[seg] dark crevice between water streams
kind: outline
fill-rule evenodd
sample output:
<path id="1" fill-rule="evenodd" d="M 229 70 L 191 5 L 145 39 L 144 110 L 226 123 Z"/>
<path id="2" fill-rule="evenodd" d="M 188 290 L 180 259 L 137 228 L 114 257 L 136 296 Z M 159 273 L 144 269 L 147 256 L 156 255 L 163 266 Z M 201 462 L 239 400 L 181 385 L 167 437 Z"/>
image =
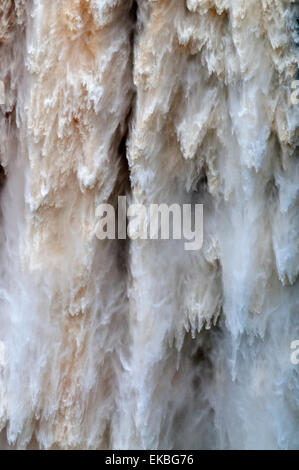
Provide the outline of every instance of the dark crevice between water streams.
<path id="1" fill-rule="evenodd" d="M 129 197 L 131 193 L 131 184 L 129 163 L 127 154 L 128 150 L 128 144 L 130 136 L 131 124 L 134 113 L 136 94 L 133 80 L 134 68 L 134 54 L 135 42 L 137 31 L 138 5 L 136 1 L 132 1 L 129 13 L 131 25 L 130 38 L 130 42 L 131 50 L 130 59 L 131 80 L 132 86 L 131 90 L 130 103 L 124 123 L 118 129 L 116 138 L 118 143 L 117 153 L 119 158 L 119 171 L 113 197 L 113 203 L 116 210 L 116 233 L 118 233 L 117 221 L 118 219 L 118 196 L 125 196 Z M 118 253 L 118 265 L 120 270 L 127 276 L 129 271 L 129 242 L 128 238 L 124 240 L 120 239 L 115 240 Z"/>

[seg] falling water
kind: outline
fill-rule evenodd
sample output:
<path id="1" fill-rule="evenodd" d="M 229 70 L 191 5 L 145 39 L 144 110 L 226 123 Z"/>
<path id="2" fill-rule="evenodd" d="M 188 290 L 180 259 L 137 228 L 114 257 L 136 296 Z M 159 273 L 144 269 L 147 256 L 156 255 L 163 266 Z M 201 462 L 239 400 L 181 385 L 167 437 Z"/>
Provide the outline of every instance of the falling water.
<path id="1" fill-rule="evenodd" d="M 298 290 L 298 171 L 297 155 L 299 106 L 289 100 L 298 65 L 296 26 L 297 2 L 280 0 L 31 0 L 2 0 L 0 7 L 0 78 L 5 90 L 5 102 L 1 107 L 0 122 L 1 180 L 0 267 L 0 448 L 125 449 L 258 449 L 299 448 L 299 365 L 292 364 L 290 344 L 299 339 Z M 116 205 L 119 194 L 126 194 L 136 203 L 202 203 L 204 207 L 204 243 L 200 251 L 185 251 L 183 240 L 98 240 L 96 236 L 96 207 L 105 201 Z"/>

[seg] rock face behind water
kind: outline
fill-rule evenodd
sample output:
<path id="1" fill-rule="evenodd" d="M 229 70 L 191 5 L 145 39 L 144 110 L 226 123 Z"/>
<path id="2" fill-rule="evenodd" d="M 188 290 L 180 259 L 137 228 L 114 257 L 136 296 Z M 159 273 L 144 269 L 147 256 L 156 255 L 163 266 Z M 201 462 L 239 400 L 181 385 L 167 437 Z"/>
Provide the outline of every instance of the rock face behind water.
<path id="1" fill-rule="evenodd" d="M 0 7 L 0 77 L 5 89 L 5 103 L 0 105 L 1 210 L 0 229 L 0 448 L 94 449 L 216 449 L 299 449 L 299 366 L 291 362 L 291 342 L 299 339 L 298 236 L 298 129 L 299 105 L 289 101 L 297 71 L 296 3 L 279 0 L 2 0 Z M 204 243 L 199 251 L 185 251 L 183 240 L 98 240 L 96 206 L 108 202 L 116 206 L 119 194 L 126 194 L 133 203 L 148 205 L 153 203 L 204 204 Z"/>

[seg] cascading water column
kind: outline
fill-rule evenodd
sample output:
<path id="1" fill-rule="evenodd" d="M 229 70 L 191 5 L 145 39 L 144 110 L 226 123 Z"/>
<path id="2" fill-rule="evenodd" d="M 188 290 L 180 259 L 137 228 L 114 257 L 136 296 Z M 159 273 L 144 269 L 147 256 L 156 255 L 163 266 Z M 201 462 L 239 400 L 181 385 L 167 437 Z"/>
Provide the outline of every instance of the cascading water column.
<path id="1" fill-rule="evenodd" d="M 122 170 L 118 147 L 126 131 L 126 118 L 132 95 L 129 2 L 116 2 L 52 1 L 43 0 L 24 3 L 23 34 L 17 31 L 18 10 L 10 16 L 12 35 L 2 47 L 4 58 L 2 76 L 6 83 L 8 98 L 15 92 L 15 126 L 12 117 L 5 130 L 3 165 L 7 174 L 6 186 L 1 195 L 2 223 L 0 340 L 2 345 L 0 422 L 10 444 L 20 447 L 63 448 L 111 448 L 110 429 L 116 407 L 120 374 L 127 347 L 126 324 L 128 319 L 125 278 L 116 241 L 99 242 L 96 237 L 96 207 L 100 202 L 113 201 L 116 183 Z M 14 12 L 18 3 L 6 2 L 7 12 Z"/>

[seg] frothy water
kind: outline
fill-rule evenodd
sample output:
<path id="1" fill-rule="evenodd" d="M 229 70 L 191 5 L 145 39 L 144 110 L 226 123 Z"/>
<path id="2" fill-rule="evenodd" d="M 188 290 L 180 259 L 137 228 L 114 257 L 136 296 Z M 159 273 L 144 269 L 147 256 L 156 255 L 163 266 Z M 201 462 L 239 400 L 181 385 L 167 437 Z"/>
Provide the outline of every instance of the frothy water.
<path id="1" fill-rule="evenodd" d="M 299 449 L 299 366 L 291 361 L 291 342 L 299 340 L 298 243 L 298 131 L 299 105 L 290 99 L 298 68 L 297 2 L 273 0 L 2 0 L 0 11 L 0 79 L 5 88 L 0 118 L 1 183 L 0 258 L 0 448 L 197 449 Z M 199 251 L 185 251 L 183 240 L 99 240 L 96 235 L 98 205 L 108 203 L 117 206 L 118 195 L 126 195 L 134 204 L 204 204 L 203 248 Z"/>

